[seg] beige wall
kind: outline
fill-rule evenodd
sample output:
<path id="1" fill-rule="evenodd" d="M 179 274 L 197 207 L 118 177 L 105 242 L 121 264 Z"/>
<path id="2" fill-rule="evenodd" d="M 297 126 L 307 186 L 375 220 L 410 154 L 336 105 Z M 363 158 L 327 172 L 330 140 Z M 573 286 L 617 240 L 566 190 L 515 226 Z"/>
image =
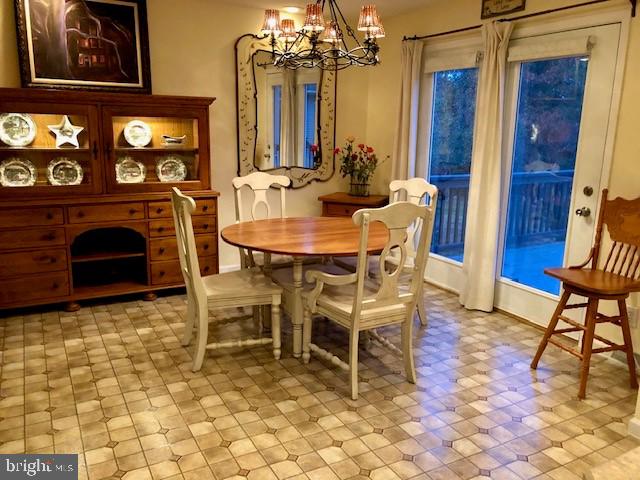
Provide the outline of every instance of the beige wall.
<path id="1" fill-rule="evenodd" d="M 220 226 L 223 227 L 235 221 L 231 181 L 237 170 L 235 84 L 234 42 L 242 34 L 255 31 L 261 26 L 263 10 L 240 7 L 215 0 L 147 0 L 153 93 L 218 97 L 211 111 L 212 172 L 212 187 L 221 192 L 220 207 Z M 350 134 L 363 137 L 367 124 L 367 71 L 358 69 L 341 73 L 338 80 L 338 113 L 337 138 L 341 139 Z M 16 47 L 13 0 L 0 0 L 0 87 L 18 87 L 20 83 Z M 338 175 L 327 182 L 313 184 L 302 189 L 288 192 L 288 216 L 320 215 L 321 207 L 317 199 L 318 195 L 346 189 L 345 182 Z M 220 263 L 222 267 L 239 264 L 237 251 L 221 241 Z"/>

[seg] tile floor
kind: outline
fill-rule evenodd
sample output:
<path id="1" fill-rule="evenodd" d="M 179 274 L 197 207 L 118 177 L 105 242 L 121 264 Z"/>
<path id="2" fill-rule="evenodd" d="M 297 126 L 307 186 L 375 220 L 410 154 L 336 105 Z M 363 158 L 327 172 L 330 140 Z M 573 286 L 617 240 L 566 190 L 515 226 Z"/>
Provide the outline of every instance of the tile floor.
<path id="1" fill-rule="evenodd" d="M 70 315 L 54 311 L 0 319 L 0 453 L 80 452 L 81 478 L 164 479 L 364 479 L 384 480 L 403 479 L 580 479 L 584 470 L 636 447 L 640 443 L 626 436 L 626 424 L 634 411 L 636 392 L 628 388 L 626 367 L 598 356 L 593 364 L 587 401 L 576 401 L 578 367 L 575 358 L 550 346 L 537 373 L 530 371 L 528 364 L 542 332 L 503 315 L 463 311 L 454 296 L 428 288 L 427 299 L 430 325 L 416 330 L 415 351 L 419 380 L 416 386 L 403 381 L 401 361 L 376 344 L 361 352 L 361 398 L 355 403 L 348 398 L 347 374 L 315 359 L 305 366 L 285 351 L 282 361 L 274 361 L 268 348 L 226 351 L 208 355 L 201 373 L 190 372 L 190 349 L 180 345 L 186 303 L 183 296 L 164 297 L 152 303 L 134 302 L 94 306 Z M 315 334 L 318 345 L 346 347 L 346 335 L 325 321 L 316 321 Z M 210 329 L 226 337 L 253 330 L 252 319 Z M 393 341 L 399 341 L 399 331 L 393 327 L 384 331 Z M 285 326 L 283 344 L 290 345 L 290 335 Z M 224 317 L 246 313 L 242 311 L 226 311 Z"/>

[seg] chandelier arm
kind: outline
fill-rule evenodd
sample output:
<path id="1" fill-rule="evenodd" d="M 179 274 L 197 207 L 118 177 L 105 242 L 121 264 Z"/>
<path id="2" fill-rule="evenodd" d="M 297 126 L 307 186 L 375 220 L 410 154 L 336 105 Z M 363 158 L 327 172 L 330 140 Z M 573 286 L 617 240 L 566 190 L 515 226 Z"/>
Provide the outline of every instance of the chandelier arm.
<path id="1" fill-rule="evenodd" d="M 333 0 L 329 0 L 330 4 L 334 5 L 336 10 L 338 13 L 340 18 L 344 24 L 348 35 L 353 38 L 357 45 L 361 47 L 361 45 L 353 29 L 349 24 L 346 19 L 339 5 Z"/>

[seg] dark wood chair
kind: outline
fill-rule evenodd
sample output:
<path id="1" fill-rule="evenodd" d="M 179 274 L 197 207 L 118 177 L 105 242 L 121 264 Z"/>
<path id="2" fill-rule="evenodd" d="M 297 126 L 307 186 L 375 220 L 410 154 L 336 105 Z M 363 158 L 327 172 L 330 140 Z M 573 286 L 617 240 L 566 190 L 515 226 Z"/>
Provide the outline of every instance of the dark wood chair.
<path id="1" fill-rule="evenodd" d="M 544 273 L 563 281 L 563 291 L 558 305 L 554 312 L 531 365 L 535 370 L 548 342 L 582 359 L 579 397 L 585 399 L 591 354 L 619 350 L 625 351 L 629 369 L 631 388 L 638 387 L 626 302 L 629 293 L 640 291 L 640 206 L 640 198 L 629 200 L 619 198 L 608 200 L 608 192 L 605 188 L 602 194 L 601 209 L 598 220 L 595 241 L 588 258 L 583 264 L 574 267 L 545 269 Z M 621 346 L 595 333 L 596 324 L 610 323 L 621 327 L 624 341 Z M 584 331 L 580 350 L 576 350 L 552 337 L 553 335 Z M 619 314 L 615 316 L 608 316 L 597 312 L 600 300 L 612 300 L 618 302 Z M 601 269 L 600 266 L 603 228 L 606 224 L 612 244 Z M 583 325 L 563 315 L 564 310 L 587 307 Z M 587 298 L 587 303 L 567 304 L 571 294 Z M 594 338 L 608 346 L 600 348 L 593 348 Z M 570 325 L 570 328 L 556 328 L 560 320 Z"/>

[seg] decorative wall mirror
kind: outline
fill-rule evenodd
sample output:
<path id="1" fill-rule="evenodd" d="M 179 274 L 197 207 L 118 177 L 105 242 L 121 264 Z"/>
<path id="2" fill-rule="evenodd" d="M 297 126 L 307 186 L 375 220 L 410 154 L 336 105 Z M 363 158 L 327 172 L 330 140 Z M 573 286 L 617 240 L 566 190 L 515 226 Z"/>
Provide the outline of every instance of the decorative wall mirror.
<path id="1" fill-rule="evenodd" d="M 326 181 L 334 174 L 335 116 L 336 86 L 337 75 L 335 71 L 327 71 L 316 68 L 302 68 L 294 70 L 275 67 L 272 62 L 269 40 L 250 34 L 239 37 L 235 47 L 237 84 L 238 136 L 239 175 L 245 175 L 258 170 L 287 176 L 292 180 L 291 188 L 300 188 L 314 181 Z"/>

